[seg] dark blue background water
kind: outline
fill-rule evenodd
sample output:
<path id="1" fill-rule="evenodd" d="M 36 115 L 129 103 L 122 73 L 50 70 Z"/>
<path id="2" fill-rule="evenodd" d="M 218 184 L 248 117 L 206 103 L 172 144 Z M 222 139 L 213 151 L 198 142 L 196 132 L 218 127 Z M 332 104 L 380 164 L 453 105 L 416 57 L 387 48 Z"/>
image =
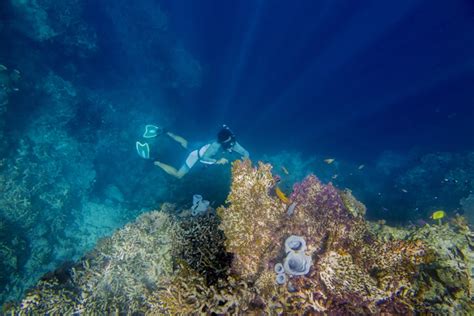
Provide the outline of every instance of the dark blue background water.
<path id="1" fill-rule="evenodd" d="M 200 137 L 214 130 L 221 122 L 229 123 L 254 155 L 289 147 L 309 154 L 318 153 L 368 161 L 385 149 L 408 150 L 416 147 L 426 151 L 471 149 L 474 142 L 472 122 L 474 117 L 474 5 L 472 1 L 404 1 L 393 2 L 367 1 L 362 2 L 346 1 L 163 1 L 162 6 L 169 16 L 169 26 L 187 49 L 201 62 L 203 69 L 202 87 L 184 95 L 170 96 L 167 106 L 181 115 L 175 125 L 185 134 Z M 99 5 L 95 0 L 88 13 L 100 32 L 102 42 L 101 76 L 110 72 L 109 86 L 124 79 L 118 74 L 146 77 L 148 58 L 158 58 L 153 50 L 139 52 L 146 60 L 131 60 L 118 55 L 109 21 L 103 19 Z M 114 39 L 127 43 L 141 42 L 141 37 Z M 160 85 L 151 83 L 146 93 L 152 95 Z M 144 41 L 154 30 L 142 29 Z"/>

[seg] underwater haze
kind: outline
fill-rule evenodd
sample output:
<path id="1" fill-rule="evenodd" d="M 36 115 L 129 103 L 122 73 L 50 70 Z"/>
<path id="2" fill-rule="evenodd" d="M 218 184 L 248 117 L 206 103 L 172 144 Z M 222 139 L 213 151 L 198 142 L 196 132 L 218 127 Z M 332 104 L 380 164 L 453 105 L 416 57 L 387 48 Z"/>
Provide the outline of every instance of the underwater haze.
<path id="1" fill-rule="evenodd" d="M 156 313 L 277 314 L 293 312 L 351 314 L 468 313 L 473 310 L 474 241 L 470 228 L 474 221 L 474 2 L 469 0 L 324 1 L 113 0 L 4 0 L 0 5 L 0 300 L 4 312 L 39 314 L 106 313 Z M 286 242 L 294 236 L 303 238 L 304 250 L 288 250 Z M 208 286 L 190 294 L 180 280 Z M 343 271 L 352 271 L 354 286 L 342 285 Z M 462 266 L 444 278 L 436 268 Z M 393 262 L 381 263 L 376 254 L 393 253 Z M 394 258 L 400 253 L 413 255 L 400 263 Z M 350 268 L 324 270 L 351 261 Z M 296 292 L 305 297 L 306 306 L 294 297 Z M 211 303 L 195 293 L 219 299 Z M 356 284 L 364 284 L 366 291 L 359 292 Z M 371 249 L 355 251 L 355 244 Z"/>

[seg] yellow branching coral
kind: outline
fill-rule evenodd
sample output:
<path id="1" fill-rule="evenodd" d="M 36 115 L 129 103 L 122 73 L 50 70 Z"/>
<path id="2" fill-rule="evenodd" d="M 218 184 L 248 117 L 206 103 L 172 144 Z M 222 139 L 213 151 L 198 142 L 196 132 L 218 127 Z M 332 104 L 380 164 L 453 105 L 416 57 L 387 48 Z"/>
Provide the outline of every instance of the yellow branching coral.
<path id="1" fill-rule="evenodd" d="M 163 311 L 161 307 L 168 313 L 172 315 L 204 315 L 208 314 L 229 315 L 239 315 L 248 314 L 249 306 L 250 302 L 254 299 L 255 294 L 244 281 L 240 281 L 230 276 L 211 286 L 207 286 L 205 278 L 200 274 L 193 270 L 185 263 L 181 261 L 179 270 L 170 283 L 162 290 L 154 294 L 162 303 L 162 305 L 152 309 L 148 314 L 153 315 L 162 315 Z"/>
<path id="2" fill-rule="evenodd" d="M 217 211 L 222 221 L 220 227 L 226 235 L 226 250 L 235 254 L 235 258 L 232 266 L 242 277 L 251 277 L 255 275 L 265 261 L 262 256 L 268 255 L 268 248 L 277 245 L 281 242 L 272 239 L 272 232 L 281 225 L 281 221 L 285 214 L 286 206 L 278 199 L 269 195 L 270 190 L 275 183 L 271 173 L 271 165 L 260 163 L 258 168 L 253 168 L 250 160 L 233 162 L 233 180 L 231 190 L 227 200 L 230 204 L 229 208 L 220 207 Z"/>

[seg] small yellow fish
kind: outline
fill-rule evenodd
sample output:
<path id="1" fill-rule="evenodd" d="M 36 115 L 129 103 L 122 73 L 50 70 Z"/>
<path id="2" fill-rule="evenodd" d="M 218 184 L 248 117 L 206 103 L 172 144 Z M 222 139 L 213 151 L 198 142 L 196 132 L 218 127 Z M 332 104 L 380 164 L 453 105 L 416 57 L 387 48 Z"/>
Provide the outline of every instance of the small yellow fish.
<path id="1" fill-rule="evenodd" d="M 289 199 L 286 196 L 281 190 L 279 187 L 276 187 L 275 190 L 275 192 L 277 196 L 283 203 L 287 204 L 289 203 Z"/>
<path id="2" fill-rule="evenodd" d="M 358 170 L 362 170 L 365 166 L 366 165 L 362 164 L 358 166 Z"/>
<path id="3" fill-rule="evenodd" d="M 281 166 L 281 168 L 286 175 L 289 175 L 289 173 L 285 166 Z"/>
<path id="4" fill-rule="evenodd" d="M 429 217 L 435 220 L 441 219 L 445 217 L 446 214 L 445 211 L 441 210 L 436 210 L 438 211 L 433 212 L 431 216 Z"/>
<path id="5" fill-rule="evenodd" d="M 336 160 L 332 158 L 327 158 L 329 159 L 325 159 L 324 162 L 328 164 L 331 164 Z"/>
<path id="6" fill-rule="evenodd" d="M 433 212 L 430 218 L 434 220 L 438 220 L 439 225 L 441 225 L 441 219 L 445 217 L 446 214 L 444 210 L 438 210 L 434 212 Z"/>

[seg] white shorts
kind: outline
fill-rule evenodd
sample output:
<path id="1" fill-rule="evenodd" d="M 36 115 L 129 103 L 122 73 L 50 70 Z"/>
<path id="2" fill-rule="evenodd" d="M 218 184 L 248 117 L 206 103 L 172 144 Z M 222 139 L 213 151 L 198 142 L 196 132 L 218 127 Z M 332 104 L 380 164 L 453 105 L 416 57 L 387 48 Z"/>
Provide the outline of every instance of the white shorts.
<path id="1" fill-rule="evenodd" d="M 196 163 L 199 159 L 198 150 L 195 150 L 191 152 L 186 159 L 185 163 L 188 168 L 191 169 Z"/>
<path id="2" fill-rule="evenodd" d="M 198 150 L 195 150 L 190 153 L 186 159 L 185 163 L 188 168 L 191 169 L 200 159 L 205 153 L 209 147 L 210 145 L 211 144 L 206 144 L 208 145 L 205 145 Z"/>

